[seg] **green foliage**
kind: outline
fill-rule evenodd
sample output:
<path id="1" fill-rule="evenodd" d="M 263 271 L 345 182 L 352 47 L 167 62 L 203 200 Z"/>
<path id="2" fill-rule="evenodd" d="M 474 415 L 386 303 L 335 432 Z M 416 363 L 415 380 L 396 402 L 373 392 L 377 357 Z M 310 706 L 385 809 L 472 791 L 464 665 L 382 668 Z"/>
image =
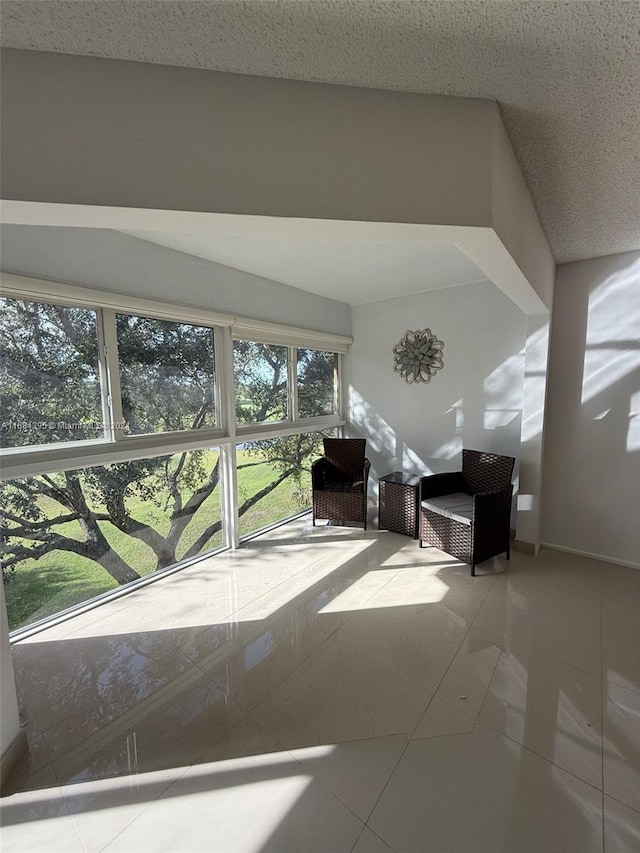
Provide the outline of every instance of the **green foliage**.
<path id="1" fill-rule="evenodd" d="M 305 349 L 297 349 L 298 404 L 299 416 L 304 417 L 334 413 L 334 392 L 336 383 L 337 363 L 337 357 L 336 353 Z"/>
<path id="2" fill-rule="evenodd" d="M 1 485 L 0 552 L 12 627 L 37 618 L 221 544 L 218 452 L 195 450 L 182 453 L 18 479 Z M 3 446 L 23 446 L 101 436 L 96 314 L 92 311 L 4 299 L 0 333 L 2 382 L 0 406 L 4 427 L 1 437 Z M 209 328 L 118 314 L 117 325 L 123 408 L 131 433 L 194 429 L 215 423 L 213 335 Z M 320 435 L 305 434 L 250 443 L 239 455 L 239 498 L 242 533 L 271 523 L 310 505 L 309 463 L 321 452 Z M 287 347 L 237 341 L 234 350 L 238 421 L 249 422 L 284 419 L 287 415 Z M 299 349 L 298 374 L 301 410 L 306 417 L 333 410 L 334 354 Z"/>
<path id="3" fill-rule="evenodd" d="M 213 330 L 209 328 L 128 315 L 117 315 L 118 352 L 120 367 L 123 416 L 132 434 L 189 429 L 215 425 L 214 360 Z"/>
<path id="4" fill-rule="evenodd" d="M 234 341 L 234 369 L 236 389 L 236 419 L 239 424 L 284 420 L 287 416 L 287 348 L 283 346 L 270 345 L 245 341 Z"/>
<path id="5" fill-rule="evenodd" d="M 101 437 L 103 433 L 98 366 L 98 344 L 95 312 L 77 308 L 67 308 L 0 297 L 1 324 L 0 330 L 0 447 L 28 446 Z"/>

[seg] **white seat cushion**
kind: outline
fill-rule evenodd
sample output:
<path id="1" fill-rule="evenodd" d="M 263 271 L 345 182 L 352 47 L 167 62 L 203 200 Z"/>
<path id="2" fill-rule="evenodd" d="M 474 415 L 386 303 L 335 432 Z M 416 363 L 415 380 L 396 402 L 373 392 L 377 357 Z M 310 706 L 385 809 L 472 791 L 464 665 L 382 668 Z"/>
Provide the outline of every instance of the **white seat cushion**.
<path id="1" fill-rule="evenodd" d="M 473 514 L 473 496 L 463 493 L 454 493 L 452 494 L 430 498 L 421 502 L 421 506 L 426 509 L 467 525 L 471 525 Z"/>

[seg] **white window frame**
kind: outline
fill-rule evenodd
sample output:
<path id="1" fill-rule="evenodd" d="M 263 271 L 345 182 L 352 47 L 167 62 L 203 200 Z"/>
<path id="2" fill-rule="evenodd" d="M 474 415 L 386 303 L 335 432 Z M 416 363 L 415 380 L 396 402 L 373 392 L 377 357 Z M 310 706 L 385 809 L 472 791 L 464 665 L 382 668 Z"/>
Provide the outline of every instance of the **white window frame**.
<path id="1" fill-rule="evenodd" d="M 12 298 L 94 310 L 97 314 L 103 415 L 112 430 L 102 439 L 0 450 L 0 480 L 8 480 L 53 471 L 71 470 L 213 447 L 219 448 L 222 457 L 221 476 L 224 540 L 228 546 L 238 547 L 236 443 L 345 427 L 347 411 L 346 375 L 351 337 L 249 319 L 176 303 L 156 301 L 75 285 L 0 272 L 0 295 Z M 122 422 L 122 412 L 115 317 L 116 312 L 211 327 L 214 331 L 217 428 L 130 436 L 112 426 Z M 289 348 L 289 420 L 236 426 L 233 360 L 233 340 L 249 340 L 262 343 L 284 345 Z M 298 347 L 338 352 L 338 405 L 335 415 L 300 419 L 296 410 L 296 351 Z"/>

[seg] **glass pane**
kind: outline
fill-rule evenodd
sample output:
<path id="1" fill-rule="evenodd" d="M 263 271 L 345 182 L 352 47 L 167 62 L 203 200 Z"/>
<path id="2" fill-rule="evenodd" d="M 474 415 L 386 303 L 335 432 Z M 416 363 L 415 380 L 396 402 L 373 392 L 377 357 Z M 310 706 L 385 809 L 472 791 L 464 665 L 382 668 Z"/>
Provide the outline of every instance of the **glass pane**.
<path id="1" fill-rule="evenodd" d="M 13 630 L 188 558 L 222 545 L 218 450 L 201 450 L 137 461 L 13 480 L 0 485 L 0 497 L 5 518 L 3 553 L 3 576 L 10 626 Z"/>
<path id="2" fill-rule="evenodd" d="M 334 414 L 336 410 L 335 399 L 336 394 L 338 357 L 336 353 L 316 350 L 298 348 L 297 353 L 298 416 L 302 418 Z"/>
<path id="3" fill-rule="evenodd" d="M 214 351 L 213 332 L 211 328 L 128 315 L 117 315 L 117 330 L 123 417 L 131 434 L 138 434 L 197 429 L 216 426 L 214 371 Z"/>
<path id="4" fill-rule="evenodd" d="M 245 536 L 254 531 L 311 508 L 311 463 L 322 454 L 322 436 L 336 436 L 336 429 L 320 433 L 316 432 L 258 441 L 237 445 L 237 466 L 239 525 L 240 537 Z"/>
<path id="5" fill-rule="evenodd" d="M 4 448 L 29 446 L 81 440 L 99 439 L 104 437 L 100 391 L 97 322 L 96 311 L 4 298 L 0 299 L 0 446 Z"/>
<path id="6" fill-rule="evenodd" d="M 234 368 L 236 392 L 236 415 L 237 423 L 242 424 L 286 420 L 288 416 L 287 409 L 287 347 L 257 343 L 248 341 L 234 341 Z"/>

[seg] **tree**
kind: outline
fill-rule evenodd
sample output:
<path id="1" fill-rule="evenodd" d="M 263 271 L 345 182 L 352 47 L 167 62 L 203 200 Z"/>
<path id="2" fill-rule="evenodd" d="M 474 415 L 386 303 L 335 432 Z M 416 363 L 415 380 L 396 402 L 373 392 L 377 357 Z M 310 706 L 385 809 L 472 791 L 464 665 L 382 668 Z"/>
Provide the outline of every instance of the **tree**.
<path id="1" fill-rule="evenodd" d="M 221 529 L 221 520 L 215 517 L 195 537 L 186 535 L 195 515 L 219 487 L 219 461 L 203 450 L 194 451 L 73 471 L 22 478 L 1 485 L 0 494 L 4 511 L 0 527 L 0 551 L 4 577 L 25 559 L 38 559 L 55 551 L 77 554 L 94 561 L 121 585 L 137 578 L 140 574 L 107 541 L 105 524 L 111 524 L 126 536 L 145 543 L 154 555 L 154 570 L 166 568 L 181 558 L 198 555 Z M 0 414 L 3 446 L 21 446 L 98 437 L 101 427 L 96 315 L 93 311 L 2 299 L 0 366 L 1 375 Z M 212 332 L 209 328 L 118 314 L 117 327 L 123 412 L 131 433 L 161 432 L 215 425 L 214 357 Z M 237 341 L 235 348 L 238 422 L 286 418 L 287 348 Z M 260 465 L 266 458 L 277 475 L 263 488 L 245 498 L 238 510 L 241 516 L 290 477 L 300 487 L 302 474 L 318 445 L 318 435 L 305 434 L 247 445 L 253 459 L 242 466 Z M 156 522 L 141 518 L 130 506 L 136 501 L 159 510 Z M 323 369 L 313 351 L 303 351 L 311 377 Z M 68 533 L 72 521 L 80 534 Z"/>

